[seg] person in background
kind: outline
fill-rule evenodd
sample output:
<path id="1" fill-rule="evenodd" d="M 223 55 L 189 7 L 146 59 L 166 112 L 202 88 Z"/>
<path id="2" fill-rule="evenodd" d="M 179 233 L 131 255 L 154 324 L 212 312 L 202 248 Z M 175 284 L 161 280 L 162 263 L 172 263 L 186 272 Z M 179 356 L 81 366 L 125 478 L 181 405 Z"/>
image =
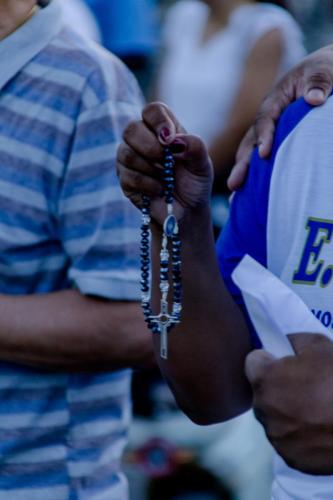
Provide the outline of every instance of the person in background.
<path id="1" fill-rule="evenodd" d="M 297 24 L 285 8 L 285 2 L 279 1 L 269 3 L 252 0 L 180 0 L 170 9 L 165 22 L 164 37 L 165 55 L 160 69 L 157 86 L 157 99 L 169 105 L 187 130 L 201 137 L 208 146 L 215 170 L 215 191 L 212 202 L 213 218 L 215 226 L 220 229 L 226 219 L 228 208 L 227 199 L 222 196 L 226 191 L 226 181 L 234 161 L 238 145 L 254 118 L 260 103 L 275 82 L 305 55 L 301 32 Z"/>
<path id="2" fill-rule="evenodd" d="M 115 166 L 116 151 L 125 125 L 139 115 L 142 105 L 142 97 L 134 78 L 117 58 L 76 34 L 62 19 L 61 1 L 0 0 L 0 203 L 1 207 L 0 234 L 0 389 L 1 403 L 0 426 L 0 499 L 30 500 L 111 499 L 127 499 L 127 483 L 120 469 L 122 451 L 125 446 L 130 417 L 130 367 L 152 366 L 154 362 L 150 338 L 137 303 L 139 297 L 138 248 L 138 216 L 121 193 Z"/>

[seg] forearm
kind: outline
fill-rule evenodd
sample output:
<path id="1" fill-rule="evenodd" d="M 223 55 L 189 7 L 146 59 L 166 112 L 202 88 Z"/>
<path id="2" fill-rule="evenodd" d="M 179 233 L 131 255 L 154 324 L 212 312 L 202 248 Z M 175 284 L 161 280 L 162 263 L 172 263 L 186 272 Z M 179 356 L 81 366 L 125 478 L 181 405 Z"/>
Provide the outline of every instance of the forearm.
<path id="1" fill-rule="evenodd" d="M 0 359 L 30 366 L 49 370 L 94 371 L 113 370 L 131 366 L 136 367 L 153 366 L 153 355 L 151 337 L 143 321 L 141 311 L 137 303 L 125 302 L 113 302 L 96 298 L 82 296 L 78 291 L 71 290 L 43 295 L 14 296 L 0 295 Z"/>
<path id="2" fill-rule="evenodd" d="M 215 253 L 215 249 L 208 208 L 199 209 L 189 217 L 181 222 L 183 290 L 183 310 L 181 323 L 169 334 L 169 354 L 168 361 L 158 360 L 160 367 L 171 386 L 181 408 L 197 423 L 212 423 L 230 418 L 248 409 L 251 401 L 251 393 L 244 374 L 244 358 L 251 349 L 249 335 L 240 310 L 227 291 L 221 278 Z M 154 275 L 158 277 L 158 253 L 160 246 L 160 235 L 154 230 Z M 159 339 L 155 335 L 155 346 L 157 358 L 159 360 Z M 154 298 L 156 308 L 158 298 L 156 280 L 154 286 L 155 293 Z"/>

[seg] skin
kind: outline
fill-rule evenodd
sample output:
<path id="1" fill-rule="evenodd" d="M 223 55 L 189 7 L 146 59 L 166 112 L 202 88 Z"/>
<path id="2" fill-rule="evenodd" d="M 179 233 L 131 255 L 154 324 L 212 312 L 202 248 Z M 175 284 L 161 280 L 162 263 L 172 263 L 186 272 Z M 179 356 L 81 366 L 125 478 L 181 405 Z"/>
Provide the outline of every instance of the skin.
<path id="1" fill-rule="evenodd" d="M 281 80 L 263 102 L 260 108 L 253 125 L 246 134 L 238 149 L 236 157 L 236 163 L 228 180 L 229 190 L 236 190 L 243 184 L 248 168 L 253 149 L 257 144 L 259 148 L 259 153 L 262 158 L 268 157 L 272 147 L 276 123 L 285 108 L 296 99 L 303 97 L 311 105 L 316 106 L 321 105 L 326 101 L 332 90 L 333 84 L 333 45 L 329 45 L 313 53 L 307 57 Z"/>
<path id="2" fill-rule="evenodd" d="M 238 92 L 233 103 L 229 117 L 226 125 L 222 132 L 217 135 L 209 148 L 209 153 L 213 161 L 217 183 L 221 182 L 225 185 L 227 178 L 230 173 L 230 169 L 234 162 L 238 146 L 249 126 L 253 121 L 260 104 L 262 100 L 277 79 L 279 69 L 283 52 L 283 42 L 281 32 L 277 29 L 269 32 L 260 38 L 251 51 L 246 61 L 242 79 L 239 86 Z M 258 74 L 260 74 L 260 79 L 258 80 Z"/>
<path id="3" fill-rule="evenodd" d="M 37 6 L 37 0 L 0 0 L 0 40 L 1 40 L 8 36 L 31 17 L 34 13 L 34 11 Z"/>
<path id="4" fill-rule="evenodd" d="M 234 163 L 238 146 L 245 133 L 255 118 L 260 103 L 276 81 L 280 66 L 283 53 L 283 38 L 280 30 L 275 29 L 262 36 L 251 49 L 245 62 L 241 79 L 238 83 L 238 88 L 227 119 L 222 130 L 218 131 L 216 135 L 208 146 L 210 156 L 214 166 L 216 187 L 226 187 L 226 180 L 230 173 L 231 167 Z M 202 45 L 209 43 L 212 37 L 225 28 L 233 11 L 242 5 L 255 4 L 255 1 L 245 0 L 204 0 L 210 9 L 210 11 L 202 41 Z M 260 80 L 256 77 L 260 73 Z"/>
<path id="5" fill-rule="evenodd" d="M 169 336 L 170 353 L 167 361 L 159 360 L 159 365 L 169 383 L 180 406 L 191 419 L 200 424 L 207 424 L 226 420 L 246 410 L 253 404 L 257 416 L 264 426 L 268 437 L 279 453 L 292 467 L 312 474 L 333 474 L 333 412 L 332 408 L 333 388 L 333 343 L 321 336 L 300 333 L 291 337 L 296 356 L 276 360 L 264 351 L 251 351 L 249 334 L 240 310 L 231 298 L 222 281 L 216 260 L 209 208 L 210 191 L 212 184 L 212 167 L 206 147 L 198 137 L 187 134 L 168 108 L 160 103 L 152 103 L 145 108 L 141 121 L 133 122 L 126 130 L 118 155 L 118 174 L 124 192 L 135 205 L 140 206 L 142 193 L 150 196 L 152 201 L 152 226 L 154 275 L 158 275 L 158 251 L 160 247 L 161 225 L 165 215 L 165 203 L 161 196 L 162 187 L 161 178 L 162 144 L 169 144 L 175 156 L 175 198 L 174 207 L 179 223 L 182 243 L 183 307 L 182 321 Z M 157 283 L 155 280 L 154 293 L 155 307 L 158 302 Z M 159 339 L 155 337 L 155 349 L 158 357 Z M 248 379 L 244 374 L 244 366 Z"/>
<path id="6" fill-rule="evenodd" d="M 153 247 L 154 277 L 159 276 L 157 272 L 161 233 L 161 224 L 165 216 L 165 202 L 160 196 L 162 188 L 161 179 L 161 169 L 158 164 L 162 157 L 161 143 L 173 143 L 173 150 L 184 150 L 174 155 L 177 160 L 176 175 L 176 199 L 174 207 L 180 226 L 182 245 L 183 313 L 181 322 L 169 336 L 169 359 L 165 362 L 159 358 L 159 339 L 155 337 L 155 346 L 159 365 L 170 384 L 179 405 L 192 420 L 201 424 L 215 423 L 238 415 L 251 406 L 251 392 L 244 373 L 244 360 L 251 348 L 249 336 L 244 320 L 225 287 L 220 275 L 216 258 L 210 216 L 209 203 L 213 177 L 212 165 L 206 148 L 200 138 L 187 134 L 169 110 L 163 104 L 151 104 L 146 107 L 143 113 L 142 121 L 134 122 L 127 128 L 124 135 L 125 143 L 120 147 L 118 157 L 118 169 L 120 182 L 125 193 L 135 205 L 140 206 L 142 193 L 148 194 L 152 201 L 151 207 L 153 220 Z M 153 286 L 155 307 L 160 299 L 156 281 Z"/>
<path id="7" fill-rule="evenodd" d="M 96 297 L 83 296 L 75 289 L 42 295 L 14 296 L 0 295 L 0 359 L 47 370 L 88 371 L 112 370 L 128 367 L 154 367 L 153 349 L 150 335 L 145 325 L 140 307 L 134 302 L 104 300 Z M 31 0 L 0 0 L 0 38 L 7 36 L 33 15 L 36 2 Z"/>
<path id="8" fill-rule="evenodd" d="M 251 50 L 246 60 L 241 80 L 225 126 L 215 137 L 209 147 L 209 151 L 214 167 L 216 183 L 225 185 L 231 166 L 234 162 L 238 146 L 245 133 L 253 121 L 260 104 L 263 99 L 276 80 L 283 55 L 283 39 L 280 30 L 276 29 L 267 33 L 260 38 Z M 255 1 L 229 0 L 204 0 L 210 8 L 210 13 L 207 23 L 202 44 L 207 43 L 213 36 L 227 25 L 229 18 L 233 11 L 242 5 L 255 4 Z M 256 77 L 260 73 L 260 80 Z M 251 99 L 247 98 L 251 94 Z"/>

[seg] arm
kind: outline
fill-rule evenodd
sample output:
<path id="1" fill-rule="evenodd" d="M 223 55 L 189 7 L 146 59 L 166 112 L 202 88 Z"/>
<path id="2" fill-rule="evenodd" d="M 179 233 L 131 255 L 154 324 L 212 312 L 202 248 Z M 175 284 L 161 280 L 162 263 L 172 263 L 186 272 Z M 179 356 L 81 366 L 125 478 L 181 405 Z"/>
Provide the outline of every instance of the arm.
<path id="1" fill-rule="evenodd" d="M 279 29 L 275 29 L 262 36 L 252 49 L 246 62 L 242 79 L 237 94 L 230 112 L 229 119 L 224 129 L 215 139 L 209 148 L 209 152 L 214 165 L 215 172 L 217 176 L 217 180 L 225 181 L 230 172 L 230 168 L 234 161 L 237 149 L 240 142 L 246 131 L 254 120 L 257 111 L 261 102 L 273 84 L 277 77 L 283 52 L 283 42 L 281 33 Z"/>
<path id="2" fill-rule="evenodd" d="M 263 102 L 260 108 L 255 121 L 255 125 L 249 129 L 239 147 L 237 152 L 235 165 L 228 180 L 228 185 L 231 190 L 238 189 L 242 184 L 247 172 L 250 158 L 255 145 L 259 145 L 259 151 L 262 158 L 268 157 L 270 153 L 274 136 L 276 123 L 285 108 L 293 101 L 303 96 L 310 105 L 317 106 L 323 104 L 331 93 L 333 85 L 333 44 L 319 50 L 304 59 L 304 61 L 288 73 L 275 87 Z"/>
<path id="3" fill-rule="evenodd" d="M 199 138 L 187 135 L 164 105 L 153 104 L 145 109 L 142 122 L 132 123 L 125 132 L 126 145 L 121 146 L 118 156 L 120 181 L 125 193 L 135 204 L 140 205 L 140 194 L 145 193 L 152 198 L 152 216 L 155 222 L 153 230 L 154 260 L 154 276 L 158 275 L 158 254 L 160 247 L 160 231 L 165 209 L 164 202 L 159 196 L 162 188 L 160 181 L 160 170 L 155 161 L 161 160 L 162 150 L 160 143 L 170 142 L 176 152 L 176 181 L 177 189 L 175 211 L 180 222 L 183 270 L 184 308 L 181 324 L 169 334 L 170 353 L 168 361 L 159 360 L 159 339 L 155 337 L 155 346 L 160 367 L 167 379 L 181 408 L 194 421 L 201 424 L 212 423 L 231 418 L 249 408 L 251 403 L 251 393 L 244 374 L 244 358 L 251 348 L 250 338 L 240 310 L 227 291 L 222 280 L 216 258 L 210 218 L 209 203 L 212 180 L 212 170 L 206 149 Z M 154 305 L 158 303 L 155 283 Z"/>
<path id="4" fill-rule="evenodd" d="M 134 302 L 118 302 L 83 296 L 78 291 L 70 290 L 42 295 L 12 296 L 0 295 L 0 359 L 47 370 L 90 371 L 113 370 L 126 367 L 153 367 L 153 350 L 150 336 L 142 318 L 142 313 L 138 304 Z"/>
<path id="5" fill-rule="evenodd" d="M 149 366 L 152 362 L 152 345 L 137 302 L 139 297 L 138 260 L 139 252 L 138 231 L 136 227 L 138 214 L 122 195 L 116 173 L 115 162 L 116 149 L 125 125 L 138 114 L 141 107 L 136 84 L 120 63 L 110 60 L 109 82 L 101 78 L 101 71 L 92 72 L 82 91 L 79 111 L 66 142 L 62 138 L 66 155 L 66 159 L 47 200 L 48 213 L 44 236 L 39 241 L 42 246 L 46 239 L 56 242 L 61 263 L 58 271 L 58 280 L 47 282 L 47 275 L 42 277 L 45 281 L 43 291 L 50 293 L 22 296 L 10 296 L 0 295 L 0 359 L 52 370 L 109 370 L 132 366 Z M 97 87 L 100 91 L 101 97 L 94 95 Z M 33 282 L 30 289 L 35 291 Z"/>

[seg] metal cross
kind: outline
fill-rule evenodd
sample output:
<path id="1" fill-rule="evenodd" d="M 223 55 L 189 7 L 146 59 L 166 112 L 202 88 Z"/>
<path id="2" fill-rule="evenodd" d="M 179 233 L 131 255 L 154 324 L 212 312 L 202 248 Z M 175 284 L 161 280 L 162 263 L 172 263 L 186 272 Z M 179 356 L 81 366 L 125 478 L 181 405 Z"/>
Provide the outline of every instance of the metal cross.
<path id="1" fill-rule="evenodd" d="M 162 359 L 168 359 L 168 327 L 175 323 L 174 319 L 168 312 L 168 303 L 162 299 L 161 302 L 161 311 L 159 315 L 150 317 L 151 321 L 159 326 L 161 338 L 160 341 L 160 355 Z"/>

